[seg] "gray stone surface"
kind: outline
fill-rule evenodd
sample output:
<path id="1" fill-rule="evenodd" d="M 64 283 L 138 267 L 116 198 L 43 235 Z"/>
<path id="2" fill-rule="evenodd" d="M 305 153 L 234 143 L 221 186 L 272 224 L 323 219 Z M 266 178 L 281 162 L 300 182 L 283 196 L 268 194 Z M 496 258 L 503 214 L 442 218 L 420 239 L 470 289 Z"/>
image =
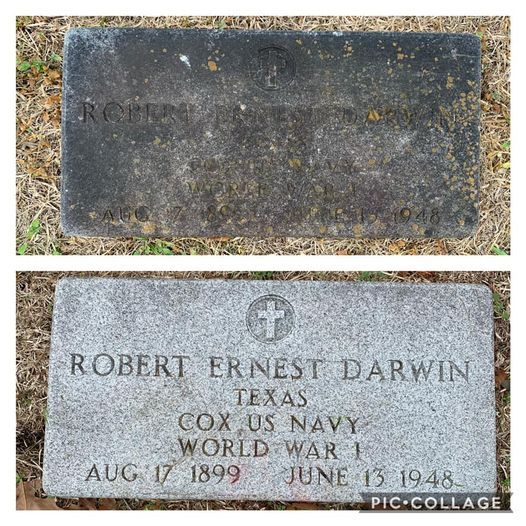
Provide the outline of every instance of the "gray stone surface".
<path id="1" fill-rule="evenodd" d="M 66 278 L 58 283 L 53 318 L 43 482 L 47 494 L 65 497 L 131 497 L 171 499 L 243 499 L 360 502 L 369 492 L 417 492 L 427 493 L 492 492 L 496 483 L 492 294 L 485 286 L 449 284 L 434 285 L 326 282 L 129 280 Z M 419 486 L 403 488 L 403 477 L 416 479 L 420 472 Z M 183 448 L 195 445 L 194 454 Z"/>
<path id="2" fill-rule="evenodd" d="M 478 222 L 479 150 L 480 41 L 475 35 L 453 34 L 166 30 L 136 29 L 74 29 L 67 32 L 64 55 L 62 175 L 62 228 L 67 235 L 98 236 L 237 236 L 400 237 L 464 237 L 474 232 Z"/>

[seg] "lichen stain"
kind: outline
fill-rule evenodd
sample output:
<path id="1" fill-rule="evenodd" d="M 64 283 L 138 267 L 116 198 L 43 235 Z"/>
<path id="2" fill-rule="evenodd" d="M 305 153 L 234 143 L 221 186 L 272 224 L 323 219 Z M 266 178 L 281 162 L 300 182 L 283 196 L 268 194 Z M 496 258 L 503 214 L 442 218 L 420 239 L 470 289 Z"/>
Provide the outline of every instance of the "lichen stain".
<path id="1" fill-rule="evenodd" d="M 141 229 L 144 234 L 151 234 L 155 232 L 156 228 L 155 224 L 151 222 L 147 222 L 143 224 Z"/>
<path id="2" fill-rule="evenodd" d="M 208 69 L 213 72 L 217 71 L 217 66 L 216 62 L 212 60 L 208 60 Z"/>
<path id="3" fill-rule="evenodd" d="M 299 170 L 301 166 L 301 160 L 299 159 L 289 159 L 289 161 L 288 161 L 291 168 L 295 170 Z"/>
<path id="4" fill-rule="evenodd" d="M 360 224 L 355 224 L 352 229 L 355 236 L 356 237 L 362 237 L 363 231 L 363 226 Z"/>
<path id="5" fill-rule="evenodd" d="M 381 118 L 380 114 L 375 110 L 374 109 L 370 109 L 367 116 L 367 120 L 372 121 L 379 121 Z"/>
<path id="6" fill-rule="evenodd" d="M 411 229 L 418 235 L 423 236 L 425 235 L 425 228 L 415 223 L 412 223 L 411 225 Z"/>
<path id="7" fill-rule="evenodd" d="M 334 56 L 327 52 L 324 52 L 320 50 L 318 53 L 320 60 L 324 60 L 328 59 L 333 58 L 333 57 Z"/>

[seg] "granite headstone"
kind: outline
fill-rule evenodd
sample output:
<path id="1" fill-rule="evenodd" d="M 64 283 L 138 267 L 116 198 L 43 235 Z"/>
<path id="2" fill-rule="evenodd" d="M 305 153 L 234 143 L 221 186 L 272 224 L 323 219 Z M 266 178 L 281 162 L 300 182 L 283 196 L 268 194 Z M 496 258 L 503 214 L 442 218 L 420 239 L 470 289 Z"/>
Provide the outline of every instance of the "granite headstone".
<path id="1" fill-rule="evenodd" d="M 43 486 L 48 495 L 64 497 L 111 497 L 175 499 L 237 499 L 362 502 L 371 494 L 419 492 L 424 494 L 491 493 L 496 485 L 494 374 L 492 301 L 489 289 L 478 285 L 310 282 L 66 278 L 59 282 L 54 305 L 45 443 Z"/>

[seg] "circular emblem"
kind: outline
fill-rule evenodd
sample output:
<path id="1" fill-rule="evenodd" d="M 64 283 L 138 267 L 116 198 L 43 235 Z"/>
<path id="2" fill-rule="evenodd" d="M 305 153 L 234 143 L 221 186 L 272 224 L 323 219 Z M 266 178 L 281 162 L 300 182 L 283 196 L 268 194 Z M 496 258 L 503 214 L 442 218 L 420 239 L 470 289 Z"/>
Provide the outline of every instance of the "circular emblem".
<path id="1" fill-rule="evenodd" d="M 295 316 L 293 307 L 289 302 L 280 296 L 276 295 L 266 295 L 255 300 L 250 306 L 247 313 L 247 326 L 251 334 L 260 342 L 269 343 L 280 341 L 290 334 L 294 325 Z"/>
<path id="2" fill-rule="evenodd" d="M 295 66 L 294 59 L 291 53 L 282 47 L 272 46 L 260 49 L 256 58 L 254 58 L 251 64 L 251 75 L 256 84 L 261 88 L 267 90 L 277 90 L 283 88 L 292 82 L 295 75 Z"/>

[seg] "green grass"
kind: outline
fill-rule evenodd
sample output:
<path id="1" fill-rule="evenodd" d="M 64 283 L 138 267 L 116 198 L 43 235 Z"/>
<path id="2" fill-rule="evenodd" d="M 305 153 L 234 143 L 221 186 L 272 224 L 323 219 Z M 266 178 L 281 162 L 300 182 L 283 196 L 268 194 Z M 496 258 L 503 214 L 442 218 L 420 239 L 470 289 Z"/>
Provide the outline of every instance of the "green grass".
<path id="1" fill-rule="evenodd" d="M 40 232 L 40 228 L 41 224 L 39 219 L 34 219 L 30 225 L 27 231 L 26 236 L 26 241 L 22 242 L 17 249 L 17 253 L 20 255 L 24 255 L 29 247 L 29 244 L 34 237 Z"/>
<path id="2" fill-rule="evenodd" d="M 40 59 L 33 59 L 31 60 L 17 60 L 17 67 L 18 71 L 23 72 L 27 72 L 31 70 L 42 74 L 45 70 L 46 62 Z"/>
<path id="3" fill-rule="evenodd" d="M 134 255 L 173 255 L 173 244 L 160 240 L 152 241 L 151 242 L 143 238 L 138 238 L 142 240 L 141 246 L 132 254 Z"/>
<path id="4" fill-rule="evenodd" d="M 370 271 L 363 271 L 365 272 L 360 272 L 358 276 L 358 280 L 363 281 L 380 281 L 390 276 L 382 272 Z"/>
<path id="5" fill-rule="evenodd" d="M 62 62 L 62 56 L 54 52 L 49 56 L 49 63 L 44 60 L 40 59 L 33 59 L 17 58 L 16 67 L 17 70 L 23 73 L 31 72 L 36 73 L 44 73 L 49 66 L 53 64 Z"/>
<path id="6" fill-rule="evenodd" d="M 503 301 L 499 293 L 494 292 L 492 296 L 493 298 L 493 305 L 495 314 L 499 317 L 508 322 L 510 318 L 509 312 L 505 309 Z"/>
<path id="7" fill-rule="evenodd" d="M 496 255 L 510 255 L 504 250 L 499 248 L 498 246 L 494 245 L 491 248 L 491 252 Z"/>
<path id="8" fill-rule="evenodd" d="M 257 272 L 253 272 L 252 275 L 253 279 L 260 280 L 265 280 L 272 279 L 273 277 L 274 272 L 272 271 L 261 271 Z"/>

